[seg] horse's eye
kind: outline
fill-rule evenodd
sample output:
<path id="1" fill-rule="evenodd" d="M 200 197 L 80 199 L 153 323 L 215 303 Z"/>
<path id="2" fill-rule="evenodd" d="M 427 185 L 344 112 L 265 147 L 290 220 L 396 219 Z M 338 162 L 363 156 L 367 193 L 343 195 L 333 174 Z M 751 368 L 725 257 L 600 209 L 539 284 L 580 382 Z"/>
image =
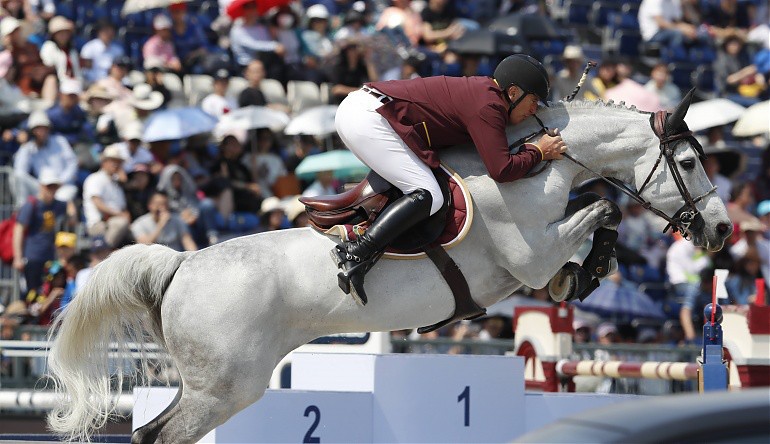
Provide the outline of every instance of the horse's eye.
<path id="1" fill-rule="evenodd" d="M 695 166 L 695 161 L 692 159 L 685 159 L 680 162 L 680 164 L 684 170 L 692 170 Z"/>

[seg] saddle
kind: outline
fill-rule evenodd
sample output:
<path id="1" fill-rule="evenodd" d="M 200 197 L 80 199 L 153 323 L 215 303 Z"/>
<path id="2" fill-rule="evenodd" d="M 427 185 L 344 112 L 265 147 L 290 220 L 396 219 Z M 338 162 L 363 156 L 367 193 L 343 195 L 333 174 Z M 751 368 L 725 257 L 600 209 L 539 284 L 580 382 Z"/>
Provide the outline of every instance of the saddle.
<path id="1" fill-rule="evenodd" d="M 444 169 L 436 169 L 434 174 L 444 196 L 444 201 L 441 209 L 422 223 L 402 235 L 389 246 L 385 253 L 411 255 L 423 252 L 432 260 L 451 288 L 455 301 L 455 312 L 451 318 L 417 330 L 421 333 L 426 333 L 461 319 L 473 319 L 486 313 L 485 309 L 477 305 L 471 296 L 467 282 L 459 268 L 442 246 L 445 237 L 451 237 L 454 230 L 445 230 L 448 226 L 453 227 L 454 191 L 450 185 L 450 173 Z M 385 208 L 404 194 L 372 170 L 364 180 L 341 194 L 332 196 L 303 197 L 299 200 L 305 205 L 311 227 L 324 234 L 334 234 L 335 229 L 343 240 L 352 240 L 369 226 Z"/>

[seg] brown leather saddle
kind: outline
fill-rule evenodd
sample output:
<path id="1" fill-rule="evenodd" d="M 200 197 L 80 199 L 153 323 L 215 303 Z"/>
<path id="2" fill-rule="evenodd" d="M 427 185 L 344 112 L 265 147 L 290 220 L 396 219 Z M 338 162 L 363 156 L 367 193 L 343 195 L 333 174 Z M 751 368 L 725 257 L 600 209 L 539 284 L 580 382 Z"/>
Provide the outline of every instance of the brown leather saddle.
<path id="1" fill-rule="evenodd" d="M 430 332 L 450 323 L 464 319 L 474 319 L 486 313 L 485 309 L 477 305 L 471 296 L 468 284 L 458 266 L 451 258 L 437 240 L 444 230 L 449 212 L 453 205 L 452 196 L 449 190 L 449 175 L 443 170 L 434 170 L 434 174 L 442 190 L 444 201 L 441 210 L 416 227 L 401 236 L 392 243 L 389 248 L 402 252 L 413 251 L 424 251 L 437 267 L 449 285 L 455 298 L 455 313 L 451 318 L 432 325 L 418 329 L 419 333 Z M 303 197 L 299 199 L 306 207 L 310 223 L 313 228 L 323 233 L 335 226 L 369 224 L 390 204 L 403 195 L 400 190 L 372 171 L 364 180 L 345 192 L 332 196 Z"/>

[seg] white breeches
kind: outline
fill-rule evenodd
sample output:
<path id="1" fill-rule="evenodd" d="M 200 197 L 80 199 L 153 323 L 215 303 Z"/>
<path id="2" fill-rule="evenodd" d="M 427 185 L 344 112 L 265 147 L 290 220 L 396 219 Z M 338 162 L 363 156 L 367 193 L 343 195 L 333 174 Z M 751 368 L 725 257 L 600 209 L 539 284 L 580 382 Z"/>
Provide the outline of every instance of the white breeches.
<path id="1" fill-rule="evenodd" d="M 437 212 L 443 204 L 443 194 L 430 168 L 415 155 L 396 133 L 385 118 L 375 110 L 383 105 L 377 98 L 362 90 L 358 90 L 349 94 L 342 102 L 337 111 L 335 121 L 336 130 L 344 143 L 358 158 L 386 180 L 401 190 L 405 195 L 422 188 L 432 194 L 431 216 Z"/>

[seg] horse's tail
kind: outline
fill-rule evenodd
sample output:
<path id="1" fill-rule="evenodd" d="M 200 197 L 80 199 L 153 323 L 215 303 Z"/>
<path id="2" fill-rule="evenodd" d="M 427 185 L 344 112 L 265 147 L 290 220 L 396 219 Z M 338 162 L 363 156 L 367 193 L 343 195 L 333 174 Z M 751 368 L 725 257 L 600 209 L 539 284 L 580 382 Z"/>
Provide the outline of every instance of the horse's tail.
<path id="1" fill-rule="evenodd" d="M 141 373 L 143 379 L 148 379 L 146 372 L 137 372 L 136 361 L 125 358 L 130 350 L 142 350 L 142 345 L 148 337 L 165 346 L 160 323 L 160 308 L 164 294 L 180 265 L 188 255 L 163 246 L 138 244 L 118 250 L 95 268 L 87 283 L 58 318 L 52 327 L 49 340 L 54 338 L 47 365 L 56 391 L 59 396 L 59 404 L 48 416 L 48 424 L 52 431 L 70 440 L 87 441 L 92 433 L 103 427 L 115 411 L 118 399 L 111 399 L 115 390 L 120 394 L 125 371 L 131 378 Z M 111 351 L 116 345 L 118 354 L 124 357 L 117 362 L 110 359 Z M 126 372 L 126 362 L 131 371 Z M 141 364 L 145 364 L 144 355 Z"/>

